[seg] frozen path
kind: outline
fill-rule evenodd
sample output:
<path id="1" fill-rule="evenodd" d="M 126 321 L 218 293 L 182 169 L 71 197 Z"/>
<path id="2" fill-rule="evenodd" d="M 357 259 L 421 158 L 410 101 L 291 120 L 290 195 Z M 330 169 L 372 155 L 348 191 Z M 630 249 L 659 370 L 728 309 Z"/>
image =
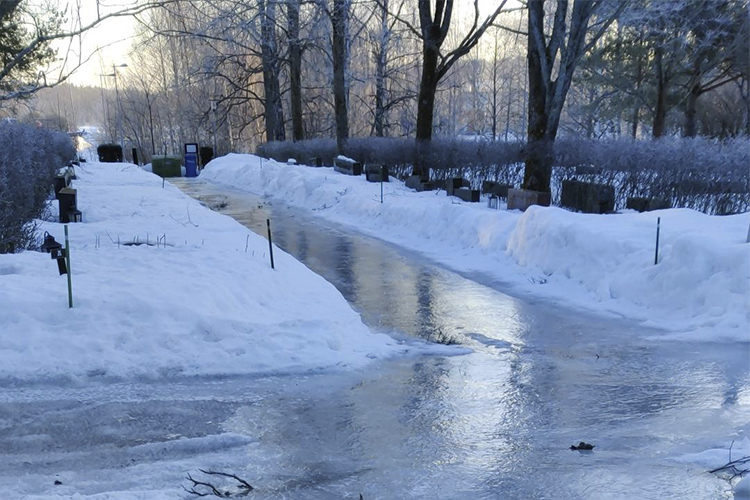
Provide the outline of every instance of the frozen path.
<path id="1" fill-rule="evenodd" d="M 273 220 L 275 242 L 336 286 L 373 329 L 458 343 L 474 349 L 464 356 L 433 356 L 376 362 L 357 372 L 264 377 L 198 378 L 62 387 L 3 387 L 0 396 L 0 483 L 9 498 L 189 498 L 179 487 L 186 472 L 209 467 L 238 473 L 257 487 L 252 499 L 356 499 L 361 491 L 366 499 L 695 499 L 731 498 L 727 485 L 705 472 L 705 467 L 677 462 L 671 458 L 727 445 L 729 439 L 750 433 L 750 379 L 747 344 L 655 341 L 643 330 L 630 324 L 536 304 L 505 295 L 477 276 L 470 280 L 392 246 L 249 195 L 197 181 L 184 182 L 183 189 L 263 234 L 267 215 Z M 597 445 L 593 453 L 570 452 L 567 447 L 583 439 Z"/>

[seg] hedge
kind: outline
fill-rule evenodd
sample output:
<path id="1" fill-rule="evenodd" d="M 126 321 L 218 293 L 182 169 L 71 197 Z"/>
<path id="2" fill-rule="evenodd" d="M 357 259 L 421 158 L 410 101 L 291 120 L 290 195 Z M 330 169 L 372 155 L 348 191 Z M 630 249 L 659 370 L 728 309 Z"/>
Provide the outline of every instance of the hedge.
<path id="1" fill-rule="evenodd" d="M 744 137 L 726 141 L 701 138 L 666 138 L 655 141 L 615 140 L 589 140 L 577 138 L 564 138 L 556 140 L 552 184 L 553 202 L 558 203 L 562 180 L 570 179 L 608 184 L 615 187 L 617 209 L 625 208 L 626 198 L 632 196 L 668 199 L 673 206 L 691 208 L 710 214 L 740 213 L 750 210 L 750 142 Z M 438 179 L 459 176 L 469 179 L 475 189 L 486 179 L 520 187 L 523 177 L 525 143 L 435 139 L 425 153 L 432 177 Z M 395 174 L 403 178 L 410 173 L 417 152 L 414 139 L 396 138 L 353 138 L 348 141 L 344 154 L 362 162 L 387 164 Z M 337 153 L 335 139 L 315 139 L 295 142 L 289 141 L 262 144 L 256 151 L 260 155 L 282 161 L 292 158 L 303 164 L 313 163 L 312 158 L 319 157 L 329 166 Z"/>
<path id="2" fill-rule="evenodd" d="M 1 122 L 0 127 L 0 253 L 10 253 L 33 247 L 37 242 L 36 225 L 35 221 L 43 217 L 56 171 L 74 159 L 76 151 L 71 139 L 67 134 L 48 130 L 14 122 Z"/>

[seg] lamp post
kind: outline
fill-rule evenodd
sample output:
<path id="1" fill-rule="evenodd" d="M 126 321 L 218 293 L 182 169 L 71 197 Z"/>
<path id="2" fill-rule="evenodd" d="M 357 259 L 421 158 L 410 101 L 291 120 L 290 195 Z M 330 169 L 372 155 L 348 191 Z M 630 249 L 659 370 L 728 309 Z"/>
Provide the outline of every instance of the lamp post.
<path id="1" fill-rule="evenodd" d="M 110 127 L 109 104 L 109 99 L 108 97 L 105 105 L 104 88 L 103 77 L 108 77 L 113 76 L 108 74 L 99 74 L 100 78 L 100 88 L 101 94 L 102 108 L 104 115 L 104 124 L 105 130 Z M 110 136 L 112 142 L 114 142 L 114 137 Z"/>
<path id="2" fill-rule="evenodd" d="M 118 65 L 112 65 L 113 70 L 112 74 L 107 76 L 113 76 L 115 84 L 116 98 L 118 109 L 118 118 L 119 140 L 120 146 L 124 152 L 124 142 L 122 121 L 122 117 L 123 113 L 121 101 L 119 97 L 119 91 L 117 81 L 117 68 L 124 68 L 129 66 L 125 63 Z"/>
<path id="3" fill-rule="evenodd" d="M 221 97 L 217 97 L 210 100 L 212 115 L 213 140 L 214 157 L 218 157 L 217 136 L 216 115 L 218 102 L 220 102 Z"/>

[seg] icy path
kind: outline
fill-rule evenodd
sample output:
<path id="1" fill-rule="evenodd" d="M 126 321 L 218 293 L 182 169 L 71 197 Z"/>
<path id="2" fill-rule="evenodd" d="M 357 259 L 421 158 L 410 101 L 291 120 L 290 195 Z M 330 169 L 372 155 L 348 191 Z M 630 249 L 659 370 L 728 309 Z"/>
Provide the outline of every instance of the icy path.
<path id="1" fill-rule="evenodd" d="M 247 195 L 192 181 L 181 187 L 262 234 L 267 216 L 272 217 L 275 242 L 338 287 L 372 329 L 459 343 L 474 351 L 464 356 L 432 356 L 373 363 L 363 371 L 295 376 L 175 379 L 149 383 L 105 383 L 66 387 L 3 387 L 0 393 L 0 484 L 7 498 L 190 498 L 179 488 L 185 473 L 208 467 L 236 472 L 258 487 L 251 498 L 330 499 L 403 499 L 731 499 L 727 485 L 705 472 L 705 467 L 673 461 L 674 457 L 728 445 L 727 438 L 750 433 L 750 380 L 747 345 L 732 343 L 674 343 L 646 340 L 648 333 L 628 324 L 515 299 L 500 292 L 478 275 L 472 281 L 389 245 Z M 570 452 L 567 446 L 582 439 L 598 446 L 593 453 Z"/>

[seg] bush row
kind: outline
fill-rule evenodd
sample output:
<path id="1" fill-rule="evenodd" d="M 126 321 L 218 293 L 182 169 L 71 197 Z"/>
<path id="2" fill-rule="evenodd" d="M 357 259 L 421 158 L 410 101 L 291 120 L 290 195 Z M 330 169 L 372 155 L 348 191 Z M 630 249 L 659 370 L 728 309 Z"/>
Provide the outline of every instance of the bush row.
<path id="1" fill-rule="evenodd" d="M 70 162 L 75 156 L 76 151 L 71 138 L 66 134 L 18 123 L 2 122 L 0 126 L 0 253 L 10 253 L 33 246 L 37 239 L 35 221 L 43 216 L 53 179 L 57 170 Z"/>
<path id="2" fill-rule="evenodd" d="M 724 142 L 702 138 L 667 138 L 656 141 L 612 140 L 589 140 L 577 138 L 564 138 L 555 143 L 555 166 L 552 173 L 553 201 L 558 202 L 562 180 L 571 179 L 608 184 L 616 188 L 616 208 L 625 208 L 626 198 L 632 196 L 667 199 L 676 207 L 692 208 L 710 214 L 724 214 L 748 211 L 750 207 L 750 145 L 747 138 L 739 138 Z M 524 143 L 453 140 L 438 139 L 432 141 L 425 155 L 435 179 L 459 176 L 469 179 L 477 189 L 485 179 L 520 186 L 523 176 Z M 351 138 L 347 144 L 345 155 L 362 162 L 387 164 L 395 174 L 404 177 L 410 173 L 417 153 L 415 140 L 402 138 Z M 258 154 L 281 161 L 293 158 L 300 163 L 309 164 L 312 158 L 319 157 L 329 166 L 336 155 L 336 143 L 332 138 L 294 142 L 288 141 L 267 143 L 258 147 Z"/>

